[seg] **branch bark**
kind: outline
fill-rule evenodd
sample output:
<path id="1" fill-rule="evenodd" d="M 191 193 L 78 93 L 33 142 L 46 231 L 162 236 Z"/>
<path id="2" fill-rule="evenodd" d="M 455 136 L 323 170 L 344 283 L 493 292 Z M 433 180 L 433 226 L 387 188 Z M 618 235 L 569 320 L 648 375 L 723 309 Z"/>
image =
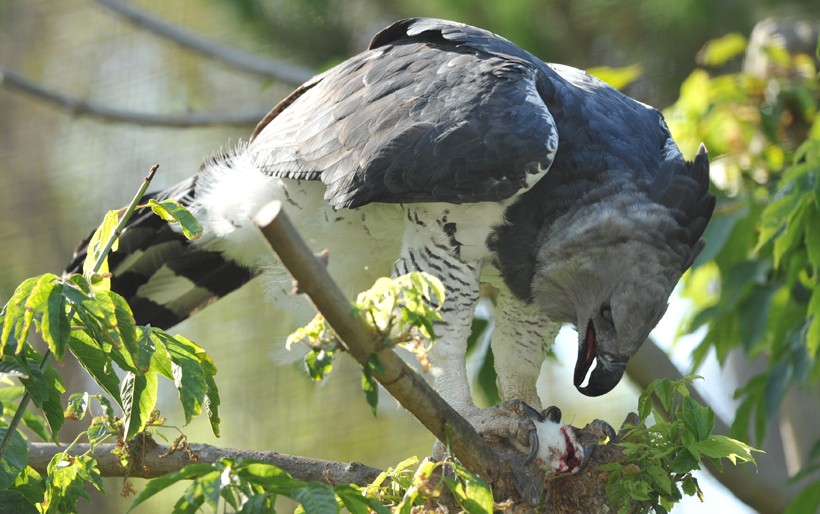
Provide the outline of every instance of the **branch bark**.
<path id="1" fill-rule="evenodd" d="M 114 108 L 78 98 L 68 96 L 54 90 L 49 89 L 13 71 L 0 66 L 0 87 L 26 95 L 41 102 L 58 108 L 74 116 L 84 116 L 96 118 L 106 121 L 132 124 L 142 126 L 167 127 L 196 127 L 220 125 L 248 127 L 253 126 L 267 114 L 267 109 L 253 109 L 238 111 L 189 113 L 174 115 L 162 115 Z"/>
<path id="2" fill-rule="evenodd" d="M 146 439 L 141 448 L 137 450 L 137 462 L 129 469 L 124 468 L 117 457 L 112 452 L 117 445 L 109 444 L 97 445 L 92 454 L 102 475 L 108 477 L 119 477 L 154 478 L 168 473 L 177 471 L 194 462 L 213 463 L 223 458 L 248 458 L 275 465 L 291 474 L 295 478 L 306 481 L 317 481 L 333 485 L 341 483 L 350 483 L 363 486 L 372 482 L 382 471 L 357 462 L 344 463 L 284 454 L 268 451 L 255 451 L 216 447 L 211 445 L 192 443 L 188 447 L 196 456 L 196 460 L 192 460 L 188 452 L 179 450 L 167 455 L 171 446 L 158 444 L 150 439 Z M 63 452 L 66 448 L 50 443 L 29 443 L 29 465 L 41 474 L 45 474 L 48 464 L 56 454 Z M 69 454 L 75 456 L 90 452 L 90 444 L 75 444 Z"/>
<path id="3" fill-rule="evenodd" d="M 311 78 L 314 74 L 313 70 L 281 61 L 260 57 L 252 54 L 198 35 L 155 17 L 134 6 L 118 0 L 97 0 L 98 4 L 125 18 L 139 27 L 171 41 L 183 47 L 205 56 L 222 62 L 236 69 L 275 80 L 294 86 L 298 86 Z"/>
<path id="4" fill-rule="evenodd" d="M 791 498 L 785 483 L 785 476 L 772 476 L 761 462 L 758 467 L 747 465 L 725 466 L 721 472 L 707 463 L 707 467 L 713 476 L 739 499 L 762 514 L 778 514 L 784 512 Z M 639 351 L 630 361 L 627 367 L 627 375 L 643 390 L 656 378 L 667 378 L 678 381 L 683 376 L 666 354 L 652 340 L 647 340 Z M 714 433 L 729 434 L 729 428 L 720 418 L 716 416 Z M 690 392 L 693 399 L 704 405 L 710 404 L 693 388 Z M 757 459 L 765 461 L 765 454 Z"/>
<path id="5" fill-rule="evenodd" d="M 374 376 L 397 401 L 410 412 L 432 433 L 441 441 L 448 441 L 456 457 L 467 467 L 490 481 L 498 480 L 500 471 L 496 455 L 470 424 L 436 393 L 418 374 L 390 349 L 386 349 L 381 346 L 380 336 L 371 330 L 363 320 L 353 315 L 350 301 L 331 278 L 325 266 L 308 248 L 282 210 L 280 202 L 273 202 L 263 208 L 254 220 L 283 264 L 297 281 L 300 291 L 306 293 L 319 311 L 331 325 L 350 353 L 360 364 L 366 365 L 372 355 L 377 355 L 384 370 L 380 373 L 374 372 Z"/>

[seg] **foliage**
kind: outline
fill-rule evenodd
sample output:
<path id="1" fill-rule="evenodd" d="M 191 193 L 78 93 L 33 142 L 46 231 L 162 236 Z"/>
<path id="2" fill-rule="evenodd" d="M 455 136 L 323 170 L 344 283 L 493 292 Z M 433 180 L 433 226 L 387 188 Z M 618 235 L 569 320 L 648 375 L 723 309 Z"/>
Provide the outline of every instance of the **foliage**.
<path id="1" fill-rule="evenodd" d="M 714 217 L 706 232 L 707 247 L 686 283 L 684 294 L 697 309 L 682 329 L 690 331 L 703 327 L 706 335 L 693 356 L 697 367 L 712 348 L 722 363 L 733 349 L 742 349 L 749 358 L 765 358 L 769 369 L 753 377 L 736 394 L 742 400 L 732 427 L 732 436 L 748 441 L 750 425 L 758 443 L 762 441 L 777 414 L 782 400 L 789 389 L 817 384 L 820 374 L 817 355 L 820 344 L 820 137 L 820 82 L 814 62 L 808 55 L 791 55 L 780 48 L 767 48 L 774 73 L 765 79 L 740 73 L 711 74 L 704 69 L 695 70 L 683 84 L 679 101 L 665 112 L 672 131 L 683 148 L 690 151 L 703 139 L 712 156 L 712 174 L 721 196 Z M 702 53 L 708 66 L 719 66 L 744 48 L 737 34 L 708 44 Z M 816 455 L 808 460 L 809 471 L 820 465 Z"/>
<path id="2" fill-rule="evenodd" d="M 378 279 L 371 288 L 359 294 L 353 308 L 356 315 L 364 319 L 378 335 L 384 348 L 400 346 L 414 353 L 424 369 L 429 368 L 428 353 L 431 342 L 435 340 L 434 323 L 441 319 L 439 309 L 444 300 L 444 287 L 438 278 L 423 272 L 412 272 L 392 279 L 384 277 Z M 317 314 L 309 323 L 291 333 L 286 342 L 288 349 L 296 342 L 303 342 L 309 350 L 304 359 L 305 366 L 312 379 L 320 381 L 331 372 L 333 356 L 341 349 L 340 342 L 327 324 L 321 314 Z M 378 357 L 374 354 L 363 368 L 362 377 L 362 387 L 368 404 L 375 416 L 378 402 L 378 385 L 372 373 L 381 371 Z"/>
<path id="3" fill-rule="evenodd" d="M 247 459 L 234 461 L 223 459 L 213 464 L 192 464 L 179 471 L 151 480 L 133 502 L 131 510 L 167 487 L 183 480 L 192 480 L 189 486 L 173 507 L 173 514 L 197 512 L 200 507 L 207 504 L 216 512 L 221 502 L 235 512 L 260 513 L 274 512 L 276 499 L 280 496 L 289 498 L 300 504 L 298 511 L 313 514 L 337 514 L 342 507 L 354 514 L 373 512 L 378 514 L 397 513 L 410 513 L 413 508 L 440 497 L 445 488 L 452 493 L 456 501 L 465 512 L 472 514 L 488 514 L 493 512 L 493 498 L 490 488 L 482 479 L 454 461 L 433 462 L 412 457 L 381 473 L 374 482 L 365 487 L 348 484 L 342 484 L 332 487 L 322 483 L 297 480 L 276 466 Z"/>
<path id="4" fill-rule="evenodd" d="M 0 368 L 6 376 L 18 378 L 23 386 L 0 389 L 3 406 L 0 430 L 3 440 L 0 470 L 0 505 L 15 512 L 74 512 L 78 498 L 88 498 L 86 483 L 102 491 L 102 482 L 92 455 L 68 456 L 68 448 L 54 457 L 44 478 L 28 466 L 28 447 L 23 433 L 17 428 L 20 422 L 39 437 L 56 441 L 58 432 L 66 419 L 81 420 L 88 414 L 93 399 L 99 406 L 99 415 L 93 417 L 89 428 L 78 436 L 87 438 L 92 448 L 113 437 L 117 442 L 121 461 L 127 466 L 130 454 L 129 443 L 143 432 L 149 433 L 166 421 L 155 411 L 159 374 L 173 381 L 178 392 L 186 424 L 205 410 L 215 435 L 219 433 L 218 392 L 214 378 L 216 366 L 204 350 L 184 337 L 171 335 L 157 328 L 137 326 L 129 306 L 122 297 L 111 291 L 107 271 L 107 257 L 134 209 L 150 207 L 167 219 L 180 222 L 183 233 L 196 238 L 202 229 L 182 205 L 169 200 L 144 206 L 136 205 L 151 179 L 147 180 L 127 211 L 110 211 L 89 242 L 83 273 L 63 277 L 47 274 L 25 280 L 16 290 L 0 313 Z M 59 375 L 48 362 L 50 355 L 61 360 L 68 350 L 108 396 L 72 393 L 64 411 L 60 400 L 65 388 Z M 48 348 L 42 355 L 28 341 L 33 327 Z M 42 417 L 25 410 L 30 399 L 43 413 Z M 122 381 L 115 372 L 113 364 L 125 372 Z M 119 407 L 121 415 L 115 417 L 113 403 Z"/>
<path id="5" fill-rule="evenodd" d="M 607 493 L 617 511 L 622 514 L 653 511 L 658 514 L 665 513 L 682 498 L 682 493 L 691 496 L 697 495 L 703 501 L 703 494 L 692 471 L 699 469 L 702 461 L 712 462 L 718 469 L 722 469 L 721 458 L 728 458 L 734 465 L 738 462 L 754 462 L 749 445 L 725 436 L 711 434 L 716 416 L 711 409 L 700 404 L 689 396 L 688 388 L 696 377 L 691 376 L 678 381 L 654 380 L 640 396 L 638 406 L 640 423 L 629 428 L 620 444 L 628 461 L 625 465 L 614 461 L 599 468 L 609 472 Z M 655 425 L 645 426 L 652 413 L 656 421 Z"/>

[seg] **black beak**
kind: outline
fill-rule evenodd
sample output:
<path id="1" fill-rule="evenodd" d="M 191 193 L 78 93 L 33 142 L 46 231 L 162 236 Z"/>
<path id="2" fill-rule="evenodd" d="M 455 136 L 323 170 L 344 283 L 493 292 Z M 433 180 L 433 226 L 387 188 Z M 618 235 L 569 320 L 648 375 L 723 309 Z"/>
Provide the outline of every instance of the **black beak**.
<path id="1" fill-rule="evenodd" d="M 579 342 L 579 350 L 574 375 L 574 384 L 579 392 L 587 396 L 600 396 L 609 392 L 619 383 L 626 369 L 627 358 L 599 351 L 597 345 L 597 339 L 594 326 L 590 319 L 583 342 Z"/>

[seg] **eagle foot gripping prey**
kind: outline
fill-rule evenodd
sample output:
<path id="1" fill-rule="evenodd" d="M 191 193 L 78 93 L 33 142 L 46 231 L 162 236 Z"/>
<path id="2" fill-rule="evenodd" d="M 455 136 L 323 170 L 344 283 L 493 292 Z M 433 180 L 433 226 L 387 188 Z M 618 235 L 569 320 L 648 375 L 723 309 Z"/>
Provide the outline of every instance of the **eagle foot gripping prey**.
<path id="1" fill-rule="evenodd" d="M 574 427 L 561 423 L 561 411 L 553 405 L 540 413 L 520 400 L 509 400 L 485 409 L 477 409 L 465 416 L 492 448 L 507 450 L 513 448 L 522 454 L 524 466 L 532 464 L 550 474 L 574 473 L 580 471 L 588 461 L 596 445 L 590 444 L 582 446 L 576 438 Z M 444 445 L 437 444 L 434 453 L 434 458 L 441 459 L 447 454 Z"/>

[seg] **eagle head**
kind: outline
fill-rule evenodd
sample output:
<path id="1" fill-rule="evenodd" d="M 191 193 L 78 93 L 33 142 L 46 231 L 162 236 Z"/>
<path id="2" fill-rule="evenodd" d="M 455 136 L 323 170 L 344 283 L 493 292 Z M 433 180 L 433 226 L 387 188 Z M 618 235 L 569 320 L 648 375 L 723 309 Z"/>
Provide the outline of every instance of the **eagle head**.
<path id="1" fill-rule="evenodd" d="M 666 310 L 669 296 L 685 270 L 690 266 L 704 244 L 700 238 L 714 208 L 715 199 L 708 191 L 708 158 L 702 146 L 693 162 L 671 161 L 664 164 L 656 182 L 642 185 L 622 179 L 607 186 L 613 194 L 600 194 L 595 203 L 578 208 L 559 218 L 542 232 L 530 292 L 531 300 L 542 307 L 552 320 L 574 324 L 578 331 L 578 351 L 573 382 L 579 391 L 588 396 L 600 396 L 612 390 L 622 378 L 628 361 L 639 349 Z"/>
<path id="2" fill-rule="evenodd" d="M 579 391 L 588 396 L 597 396 L 605 394 L 614 388 L 622 378 L 628 361 L 638 350 L 666 311 L 668 299 L 677 279 L 672 280 L 657 263 L 646 263 L 624 270 L 613 281 L 603 277 L 598 284 L 607 286 L 597 290 L 598 294 L 588 294 L 576 308 L 578 339 L 578 353 L 574 374 L 574 384 Z M 604 264 L 604 268 L 616 272 L 612 267 Z"/>

